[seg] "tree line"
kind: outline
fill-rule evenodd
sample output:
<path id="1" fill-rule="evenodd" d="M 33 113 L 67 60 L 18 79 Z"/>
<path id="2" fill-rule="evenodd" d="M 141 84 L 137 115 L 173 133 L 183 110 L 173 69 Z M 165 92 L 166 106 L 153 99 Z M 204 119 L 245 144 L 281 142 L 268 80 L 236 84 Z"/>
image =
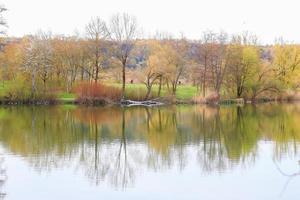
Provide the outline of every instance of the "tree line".
<path id="1" fill-rule="evenodd" d="M 152 97 L 154 84 L 158 87 L 157 96 L 161 96 L 162 87 L 167 87 L 170 95 L 176 95 L 178 85 L 182 84 L 196 86 L 200 99 L 211 99 L 218 102 L 221 98 L 242 98 L 254 101 L 258 98 L 267 97 L 277 97 L 289 92 L 295 92 L 299 88 L 300 62 L 300 45 L 286 42 L 281 40 L 270 46 L 260 45 L 256 36 L 247 32 L 231 35 L 224 32 L 207 31 L 202 33 L 200 40 L 190 40 L 184 37 L 174 38 L 165 34 L 157 34 L 152 37 L 143 37 L 135 17 L 127 14 L 115 14 L 107 22 L 98 17 L 92 19 L 86 25 L 84 33 L 78 33 L 71 36 L 54 35 L 50 32 L 40 31 L 33 35 L 28 35 L 21 38 L 2 37 L 0 60 L 0 71 L 3 84 L 10 83 L 14 85 L 9 88 L 9 96 L 21 96 L 25 93 L 32 98 L 41 95 L 53 93 L 59 90 L 66 92 L 71 92 L 75 85 L 84 81 L 97 84 L 121 83 L 121 98 L 125 99 L 125 86 L 129 83 L 144 83 L 146 91 L 145 100 Z"/>

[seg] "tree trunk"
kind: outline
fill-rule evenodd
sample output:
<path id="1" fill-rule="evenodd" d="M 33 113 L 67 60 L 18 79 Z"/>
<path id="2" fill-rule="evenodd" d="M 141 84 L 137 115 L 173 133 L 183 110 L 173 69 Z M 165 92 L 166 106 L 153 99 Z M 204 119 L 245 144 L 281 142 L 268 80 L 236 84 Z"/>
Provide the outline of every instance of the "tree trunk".
<path id="1" fill-rule="evenodd" d="M 237 98 L 241 98 L 242 93 L 243 91 L 243 87 L 241 86 L 237 86 Z"/>
<path id="2" fill-rule="evenodd" d="M 176 81 L 172 83 L 172 94 L 175 95 L 176 94 L 177 86 L 177 82 Z"/>
<path id="3" fill-rule="evenodd" d="M 84 77 L 84 69 L 82 67 L 81 72 L 81 81 L 83 81 Z"/>
<path id="4" fill-rule="evenodd" d="M 46 93 L 46 79 L 43 79 L 43 88 L 44 86 L 43 92 L 45 96 Z"/>
<path id="5" fill-rule="evenodd" d="M 35 80 L 36 76 L 35 78 L 35 72 L 33 72 L 32 75 L 32 97 L 34 97 L 36 92 L 36 87 Z"/>
<path id="6" fill-rule="evenodd" d="M 203 81 L 202 90 L 202 96 L 205 97 L 206 95 L 206 89 L 205 80 Z"/>
<path id="7" fill-rule="evenodd" d="M 161 94 L 162 80 L 162 76 L 160 76 L 159 81 L 158 95 L 159 98 Z"/>
<path id="8" fill-rule="evenodd" d="M 99 72 L 99 67 L 97 65 L 95 75 L 95 80 L 94 78 L 95 82 L 96 83 L 97 83 L 99 78 L 98 76 Z"/>
<path id="9" fill-rule="evenodd" d="M 206 78 L 207 64 L 207 58 L 205 57 L 204 71 L 203 78 L 203 85 L 202 94 L 204 98 L 206 95 Z"/>
<path id="10" fill-rule="evenodd" d="M 121 99 L 124 100 L 125 98 L 125 83 L 126 79 L 125 81 L 126 76 L 125 78 L 125 73 L 126 61 L 123 61 L 122 64 L 122 95 Z"/>
<path id="11" fill-rule="evenodd" d="M 148 100 L 150 96 L 151 92 L 152 85 L 148 85 L 146 86 L 147 88 L 147 94 L 146 92 L 145 100 Z"/>

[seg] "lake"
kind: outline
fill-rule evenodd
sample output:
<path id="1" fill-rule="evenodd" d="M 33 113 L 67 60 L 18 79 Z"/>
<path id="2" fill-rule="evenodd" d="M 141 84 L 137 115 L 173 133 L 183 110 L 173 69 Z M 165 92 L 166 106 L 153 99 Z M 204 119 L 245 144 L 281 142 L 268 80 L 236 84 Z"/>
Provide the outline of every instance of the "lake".
<path id="1" fill-rule="evenodd" d="M 261 104 L 254 106 L 223 106 L 217 107 L 185 105 L 147 108 L 148 107 L 112 107 L 50 106 L 16 106 L 0 107 L 0 199 L 13 200 L 37 200 L 70 199 L 74 200 L 119 199 L 165 200 L 170 199 L 249 200 L 286 199 L 291 200 L 300 198 L 300 124 L 300 104 Z"/>

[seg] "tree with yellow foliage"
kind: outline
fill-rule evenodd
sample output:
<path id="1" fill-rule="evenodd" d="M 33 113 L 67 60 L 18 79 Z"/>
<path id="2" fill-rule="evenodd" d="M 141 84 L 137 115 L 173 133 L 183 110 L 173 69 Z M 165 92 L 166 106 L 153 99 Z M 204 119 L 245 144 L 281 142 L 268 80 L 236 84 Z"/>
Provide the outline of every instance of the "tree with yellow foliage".
<path id="1" fill-rule="evenodd" d="M 254 44 L 250 44 L 244 43 L 243 38 L 237 35 L 229 45 L 227 51 L 227 56 L 226 65 L 228 65 L 228 69 L 227 82 L 232 86 L 235 91 L 237 98 L 241 98 L 244 93 L 247 89 L 246 87 L 247 83 L 252 80 L 254 76 L 259 65 L 260 59 L 258 48 Z"/>
<path id="2" fill-rule="evenodd" d="M 189 46 L 187 41 L 183 38 L 178 40 L 173 41 L 169 40 L 170 41 L 165 41 L 165 45 L 166 45 L 165 51 L 167 62 L 165 77 L 171 85 L 171 89 L 172 95 L 176 94 L 178 83 L 179 85 L 179 80 L 183 75 L 186 71 L 188 62 L 187 54 Z"/>
<path id="3" fill-rule="evenodd" d="M 149 98 L 151 94 L 152 87 L 155 82 L 165 74 L 165 71 L 168 67 L 169 63 L 168 58 L 168 54 L 167 54 L 169 50 L 167 45 L 164 45 L 161 41 L 157 40 L 152 40 L 147 43 L 148 47 L 148 57 L 146 62 L 146 66 L 142 69 L 141 78 L 140 78 L 145 85 L 147 89 L 147 93 L 146 94 L 145 99 L 149 99 Z"/>
<path id="4" fill-rule="evenodd" d="M 274 56 L 273 65 L 275 69 L 276 76 L 280 81 L 283 86 L 289 89 L 294 89 L 299 87 L 300 69 L 300 47 L 299 45 L 291 44 L 276 44 L 274 48 Z"/>

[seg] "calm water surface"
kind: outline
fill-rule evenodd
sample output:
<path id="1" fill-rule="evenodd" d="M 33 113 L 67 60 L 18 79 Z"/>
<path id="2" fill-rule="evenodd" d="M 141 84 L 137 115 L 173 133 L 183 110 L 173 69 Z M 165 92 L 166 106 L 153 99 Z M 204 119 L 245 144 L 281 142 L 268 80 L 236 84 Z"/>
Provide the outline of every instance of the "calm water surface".
<path id="1" fill-rule="evenodd" d="M 267 104 L 265 105 L 239 107 L 235 106 L 208 107 L 202 106 L 181 106 L 148 108 L 140 107 L 123 108 L 117 107 L 82 107 L 68 106 L 42 107 L 0 107 L 0 182 L 1 198 L 9 200 L 37 200 L 70 199 L 74 200 L 101 199 L 160 199 L 164 200 L 169 199 L 255 200 L 282 199 L 295 200 L 300 198 L 300 104 Z"/>

